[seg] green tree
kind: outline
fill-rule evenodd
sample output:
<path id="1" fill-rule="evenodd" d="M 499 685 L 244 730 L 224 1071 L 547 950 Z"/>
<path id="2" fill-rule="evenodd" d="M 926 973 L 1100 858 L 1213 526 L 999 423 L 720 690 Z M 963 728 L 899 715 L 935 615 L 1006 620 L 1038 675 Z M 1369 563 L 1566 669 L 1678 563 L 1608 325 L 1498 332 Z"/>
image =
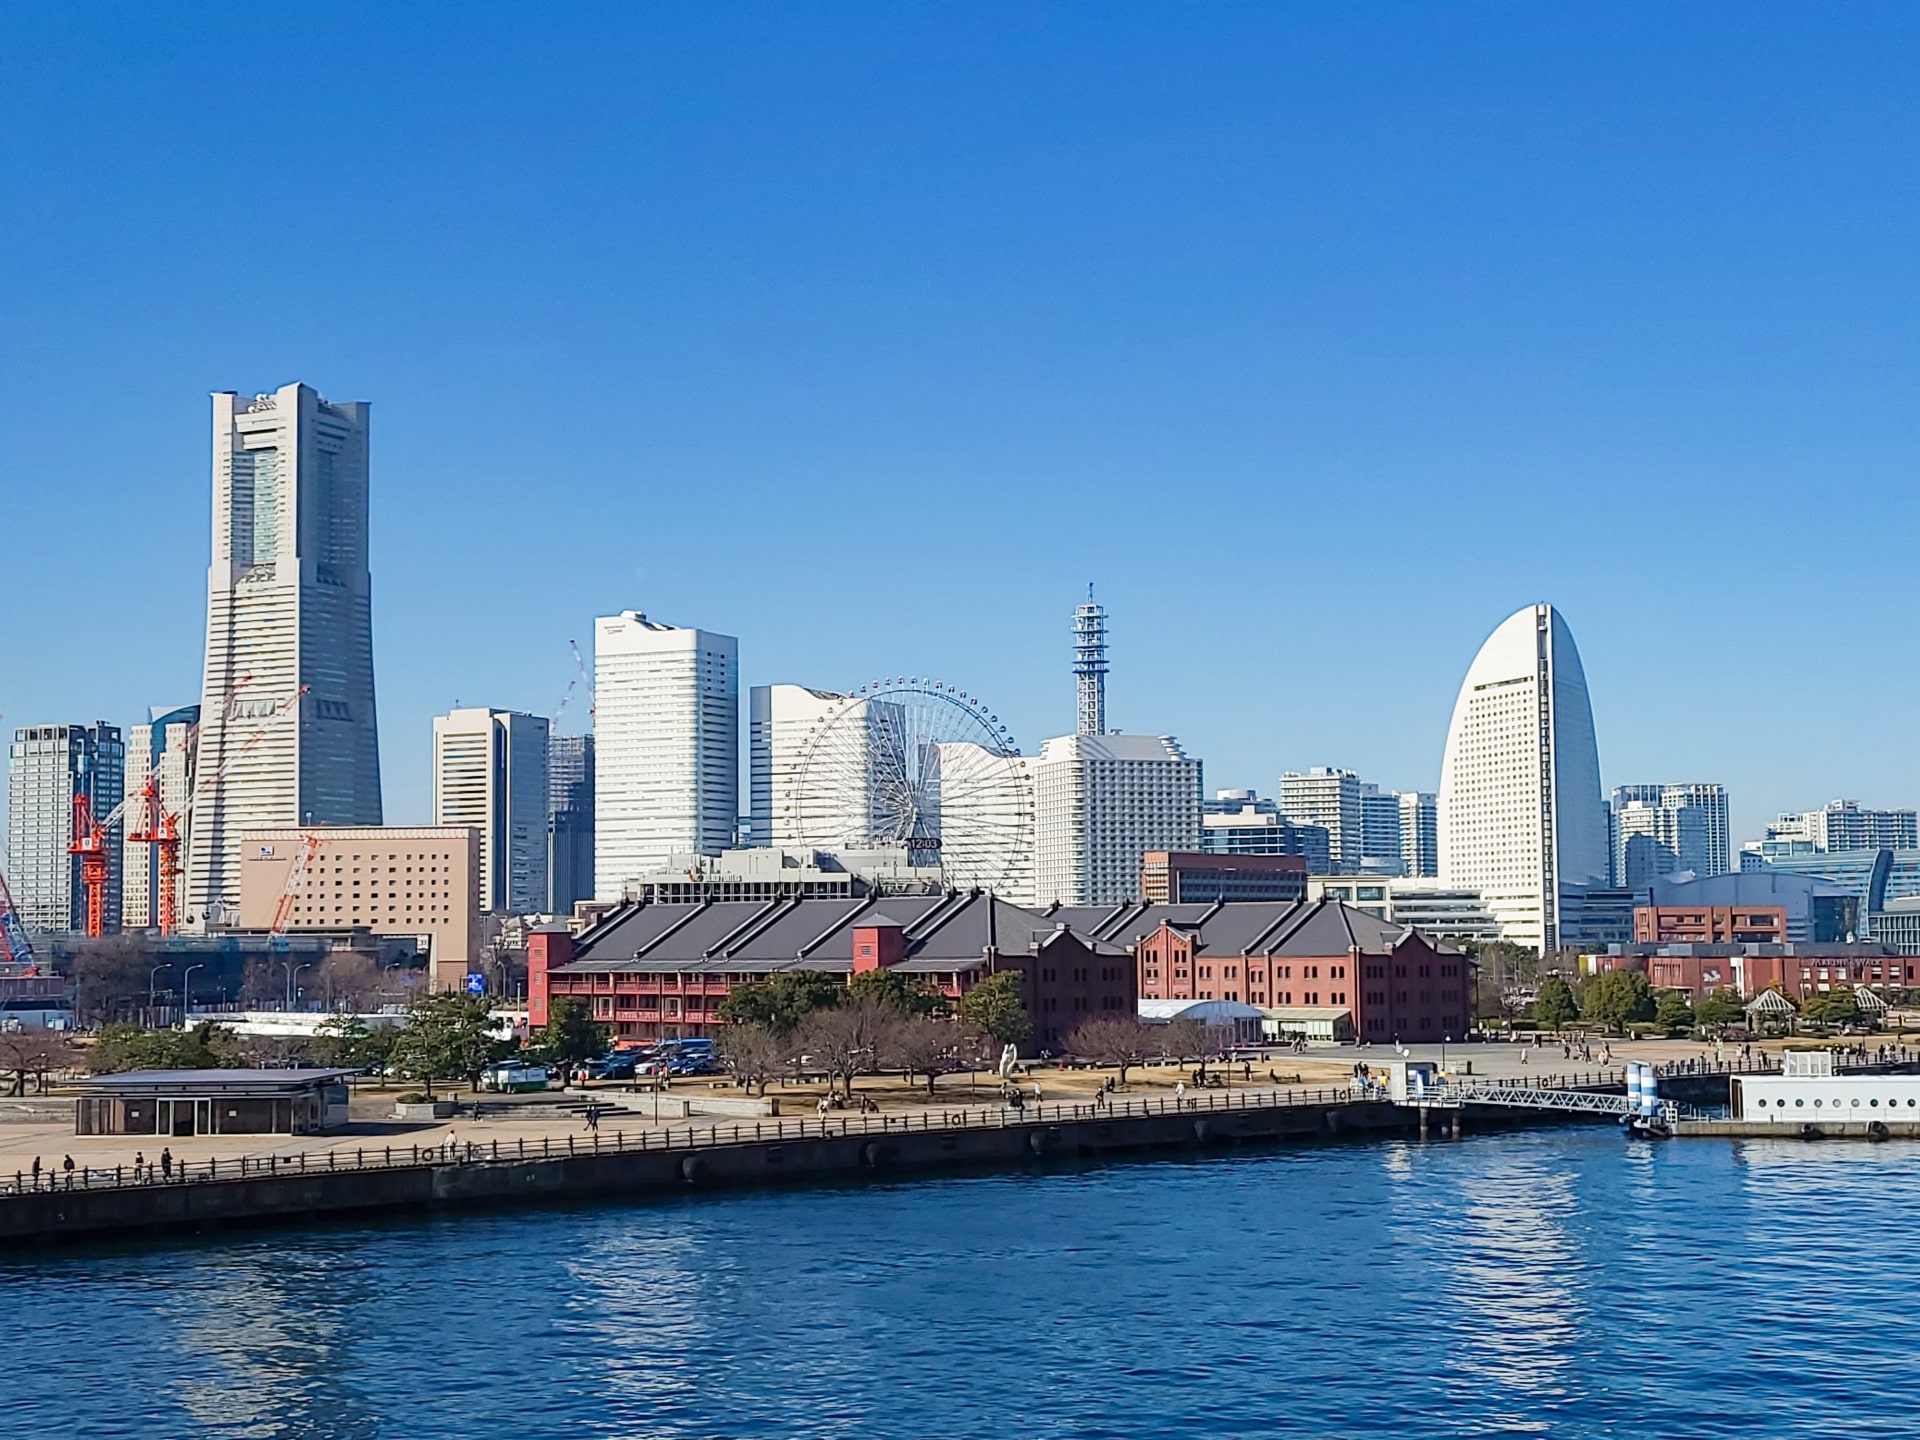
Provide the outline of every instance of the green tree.
<path id="1" fill-rule="evenodd" d="M 1666 990 L 1658 996 L 1654 1017 L 1655 1022 L 1671 1037 L 1677 1037 L 1692 1028 L 1696 1018 L 1687 993 L 1680 990 Z"/>
<path id="2" fill-rule="evenodd" d="M 423 1082 L 430 1096 L 435 1081 L 463 1081 L 472 1085 L 486 1065 L 511 1049 L 510 1043 L 497 1040 L 493 1035 L 494 1023 L 486 999 L 457 992 L 444 992 L 418 998 L 409 1008 L 407 1021 L 396 1037 L 393 1061 L 408 1078 Z"/>
<path id="3" fill-rule="evenodd" d="M 593 1019 L 589 1002 L 584 996 L 554 996 L 549 1005 L 549 1017 L 533 1046 L 546 1063 L 568 1069 L 583 1061 L 604 1055 L 612 1042 L 609 1028 Z"/>
<path id="4" fill-rule="evenodd" d="M 1609 1030 L 1623 1029 L 1630 1021 L 1654 1019 L 1656 1009 L 1647 977 L 1638 971 L 1615 970 L 1602 973 L 1587 983 L 1582 999 L 1581 1012 L 1587 1019 Z"/>
<path id="5" fill-rule="evenodd" d="M 238 1038 L 227 1028 L 205 1020 L 188 1030 L 152 1030 L 132 1024 L 111 1024 L 103 1026 L 93 1047 L 87 1052 L 86 1064 L 93 1073 L 120 1073 L 139 1070 L 236 1068 L 243 1062 Z"/>
<path id="6" fill-rule="evenodd" d="M 1851 989 L 1838 988 L 1810 997 L 1800 1006 L 1801 1018 L 1822 1026 L 1839 1027 L 1855 1023 L 1861 1019 L 1861 1013 L 1856 996 Z"/>
<path id="7" fill-rule="evenodd" d="M 884 967 L 854 975 L 848 988 L 852 998 L 867 998 L 889 1006 L 905 1015 L 936 1015 L 948 1013 L 951 1007 L 947 997 L 915 978 Z"/>
<path id="8" fill-rule="evenodd" d="M 792 970 L 775 973 L 766 980 L 737 986 L 730 990 L 719 1009 L 719 1018 L 726 1024 L 754 1024 L 780 1035 L 790 1035 L 807 1016 L 818 1010 L 835 1006 L 846 998 L 847 986 L 834 975 L 808 970 Z"/>
<path id="9" fill-rule="evenodd" d="M 1699 1023 L 1716 1029 L 1741 1024 L 1745 1017 L 1744 1007 L 1737 993 L 1728 988 L 1723 987 L 1716 990 L 1703 1000 L 1697 1010 Z"/>
<path id="10" fill-rule="evenodd" d="M 1540 982 L 1534 1007 L 1534 1019 L 1537 1026 L 1556 1031 L 1579 1016 L 1580 1008 L 1569 985 L 1559 976 L 1550 976 Z"/>
<path id="11" fill-rule="evenodd" d="M 990 975 L 960 997 L 956 1009 L 961 1019 L 992 1036 L 1000 1045 L 1020 1044 L 1032 1034 L 1032 1024 L 1023 1002 L 1024 981 L 1020 972 L 1009 970 Z"/>

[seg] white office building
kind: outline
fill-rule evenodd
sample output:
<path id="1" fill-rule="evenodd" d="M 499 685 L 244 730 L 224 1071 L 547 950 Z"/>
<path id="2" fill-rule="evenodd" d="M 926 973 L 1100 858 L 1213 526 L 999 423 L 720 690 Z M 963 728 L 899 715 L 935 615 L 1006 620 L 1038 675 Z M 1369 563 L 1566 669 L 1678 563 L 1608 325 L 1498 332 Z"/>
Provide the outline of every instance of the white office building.
<path id="1" fill-rule="evenodd" d="M 479 830 L 478 891 L 481 911 L 512 915 L 543 914 L 548 906 L 549 720 L 526 713 L 475 707 L 455 709 L 433 719 L 432 820 L 436 826 L 465 825 Z"/>
<path id="2" fill-rule="evenodd" d="M 199 706 L 153 707 L 149 723 L 131 727 L 126 749 L 126 788 L 130 798 L 125 833 L 141 834 L 152 821 L 140 796 L 149 776 L 153 780 L 156 801 L 162 816 L 172 816 L 182 843 L 180 858 L 184 860 L 191 813 L 194 751 L 197 739 Z M 127 842 L 123 852 L 122 927 L 138 931 L 161 923 L 162 858 L 158 844 Z M 175 918 L 186 914 L 185 868 L 172 877 Z"/>
<path id="3" fill-rule="evenodd" d="M 1198 851 L 1201 839 L 1202 765 L 1187 757 L 1171 737 L 1083 733 L 1047 740 L 1034 763 L 1036 802 L 1036 898 L 1038 903 L 1087 904 L 1120 903 L 1139 897 L 1141 857 L 1149 850 Z"/>
<path id="4" fill-rule="evenodd" d="M 1559 945 L 1562 890 L 1607 885 L 1610 867 L 1608 826 L 1587 685 L 1571 632 L 1555 608 L 1541 603 L 1517 612 L 1498 627 L 1476 654 L 1459 692 L 1447 737 L 1438 802 L 1440 880 L 1447 886 L 1476 889 L 1508 940 L 1549 951 Z"/>
<path id="5" fill-rule="evenodd" d="M 737 828 L 739 723 L 736 638 L 711 632 L 662 624 L 631 610 L 595 621 L 595 898 L 618 901 L 628 881 L 658 872 L 676 852 L 716 855 L 732 846 Z"/>
<path id="6" fill-rule="evenodd" d="M 124 743 L 119 728 L 103 721 L 90 725 L 55 725 L 20 727 L 13 732 L 8 779 L 8 877 L 20 921 L 30 931 L 83 931 L 86 919 L 86 893 L 81 880 L 81 859 L 71 853 L 76 796 L 86 795 L 95 822 L 107 820 L 124 795 Z M 121 911 L 122 848 L 123 824 L 115 822 L 105 838 L 110 875 L 103 896 L 102 930 L 117 930 Z"/>
<path id="7" fill-rule="evenodd" d="M 749 695 L 749 842 L 755 846 L 861 849 L 873 842 L 876 825 L 874 786 L 876 757 L 897 706 L 792 684 L 754 686 Z"/>
<path id="8" fill-rule="evenodd" d="M 1402 874 L 1410 878 L 1432 878 L 1438 876 L 1438 820 L 1437 795 L 1429 792 L 1408 791 L 1395 794 L 1400 809 Z"/>
<path id="9" fill-rule="evenodd" d="M 248 399 L 227 392 L 213 395 L 213 523 L 204 678 L 187 871 L 189 924 L 227 924 L 237 919 L 242 832 L 249 828 L 298 825 L 378 826 L 383 821 L 371 639 L 371 586 L 368 564 L 369 406 L 363 402 L 331 404 L 309 386 L 294 384 Z"/>
<path id="10" fill-rule="evenodd" d="M 1642 890 L 1657 876 L 1686 871 L 1704 877 L 1726 873 L 1732 868 L 1727 801 L 1724 786 L 1711 783 L 1641 784 L 1614 787 L 1609 812 L 1613 884 Z"/>

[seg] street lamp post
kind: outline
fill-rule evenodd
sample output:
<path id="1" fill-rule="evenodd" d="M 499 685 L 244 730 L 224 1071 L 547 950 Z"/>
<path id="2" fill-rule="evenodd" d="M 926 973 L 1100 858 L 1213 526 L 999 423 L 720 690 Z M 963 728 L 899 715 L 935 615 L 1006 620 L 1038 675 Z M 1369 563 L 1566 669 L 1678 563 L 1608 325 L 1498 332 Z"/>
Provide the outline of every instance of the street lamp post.
<path id="1" fill-rule="evenodd" d="M 156 980 L 159 972 L 171 968 L 171 962 L 165 962 L 150 969 L 149 995 L 149 1005 L 147 1015 L 147 1026 L 152 1029 L 154 1012 L 156 1005 Z"/>
<path id="2" fill-rule="evenodd" d="M 197 962 L 186 967 L 183 973 L 182 992 L 182 1029 L 190 1017 L 191 999 L 190 983 L 192 973 L 199 968 L 205 968 L 204 962 Z"/>
<path id="3" fill-rule="evenodd" d="M 283 965 L 287 971 L 287 980 L 286 997 L 284 1009 L 292 1012 L 295 996 L 295 979 L 300 970 L 311 968 L 311 962 L 301 962 L 297 965 L 291 961 L 284 961 Z"/>
<path id="4" fill-rule="evenodd" d="M 1451 1039 L 1450 1035 L 1444 1036 L 1441 1046 L 1441 1070 L 1444 1075 L 1447 1069 L 1446 1056 L 1446 1047 Z"/>

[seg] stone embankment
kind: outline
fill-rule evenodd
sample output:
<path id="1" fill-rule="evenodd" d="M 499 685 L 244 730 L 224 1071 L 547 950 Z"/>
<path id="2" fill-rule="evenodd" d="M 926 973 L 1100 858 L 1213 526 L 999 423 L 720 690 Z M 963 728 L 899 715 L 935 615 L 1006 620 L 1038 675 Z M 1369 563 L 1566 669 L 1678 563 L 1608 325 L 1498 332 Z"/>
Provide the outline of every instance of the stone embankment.
<path id="1" fill-rule="evenodd" d="M 203 1229 L 238 1223 L 296 1221 L 378 1211 L 417 1211 L 899 1175 L 972 1167 L 1010 1168 L 1032 1163 L 1095 1158 L 1131 1152 L 1175 1152 L 1416 1132 L 1417 1114 L 1377 1097 L 1343 1090 L 1248 1090 L 1173 1098 L 868 1116 L 745 1120 L 694 1130 L 584 1133 L 564 1140 L 467 1142 L 441 1147 L 339 1146 L 328 1151 L 175 1165 L 170 1174 L 86 1171 L 0 1185 L 0 1242 L 97 1239 L 159 1229 Z M 1473 1128 L 1567 1122 L 1569 1117 L 1475 1110 Z M 1727 1076 L 1701 1074 L 1680 1082 L 1693 1102 L 1725 1101 Z M 1615 1071 L 1532 1083 L 1620 1091 Z"/>

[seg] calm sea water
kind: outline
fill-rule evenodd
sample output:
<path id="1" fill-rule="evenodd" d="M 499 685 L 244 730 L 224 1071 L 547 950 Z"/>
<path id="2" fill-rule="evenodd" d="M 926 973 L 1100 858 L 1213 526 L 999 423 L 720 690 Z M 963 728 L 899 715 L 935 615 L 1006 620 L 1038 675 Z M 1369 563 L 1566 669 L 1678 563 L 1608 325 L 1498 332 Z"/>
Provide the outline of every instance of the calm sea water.
<path id="1" fill-rule="evenodd" d="M 1626 1141 L 1607 1129 L 1475 1137 L 1459 1143 L 1357 1145 L 1055 1171 L 388 1223 L 0 1261 L 11 1346 L 0 1380 L 0 1431 L 10 1436 L 271 1437 L 875 1437 L 1602 1436 L 1907 1436 L 1919 1434 L 1917 1149 L 1902 1145 Z"/>

